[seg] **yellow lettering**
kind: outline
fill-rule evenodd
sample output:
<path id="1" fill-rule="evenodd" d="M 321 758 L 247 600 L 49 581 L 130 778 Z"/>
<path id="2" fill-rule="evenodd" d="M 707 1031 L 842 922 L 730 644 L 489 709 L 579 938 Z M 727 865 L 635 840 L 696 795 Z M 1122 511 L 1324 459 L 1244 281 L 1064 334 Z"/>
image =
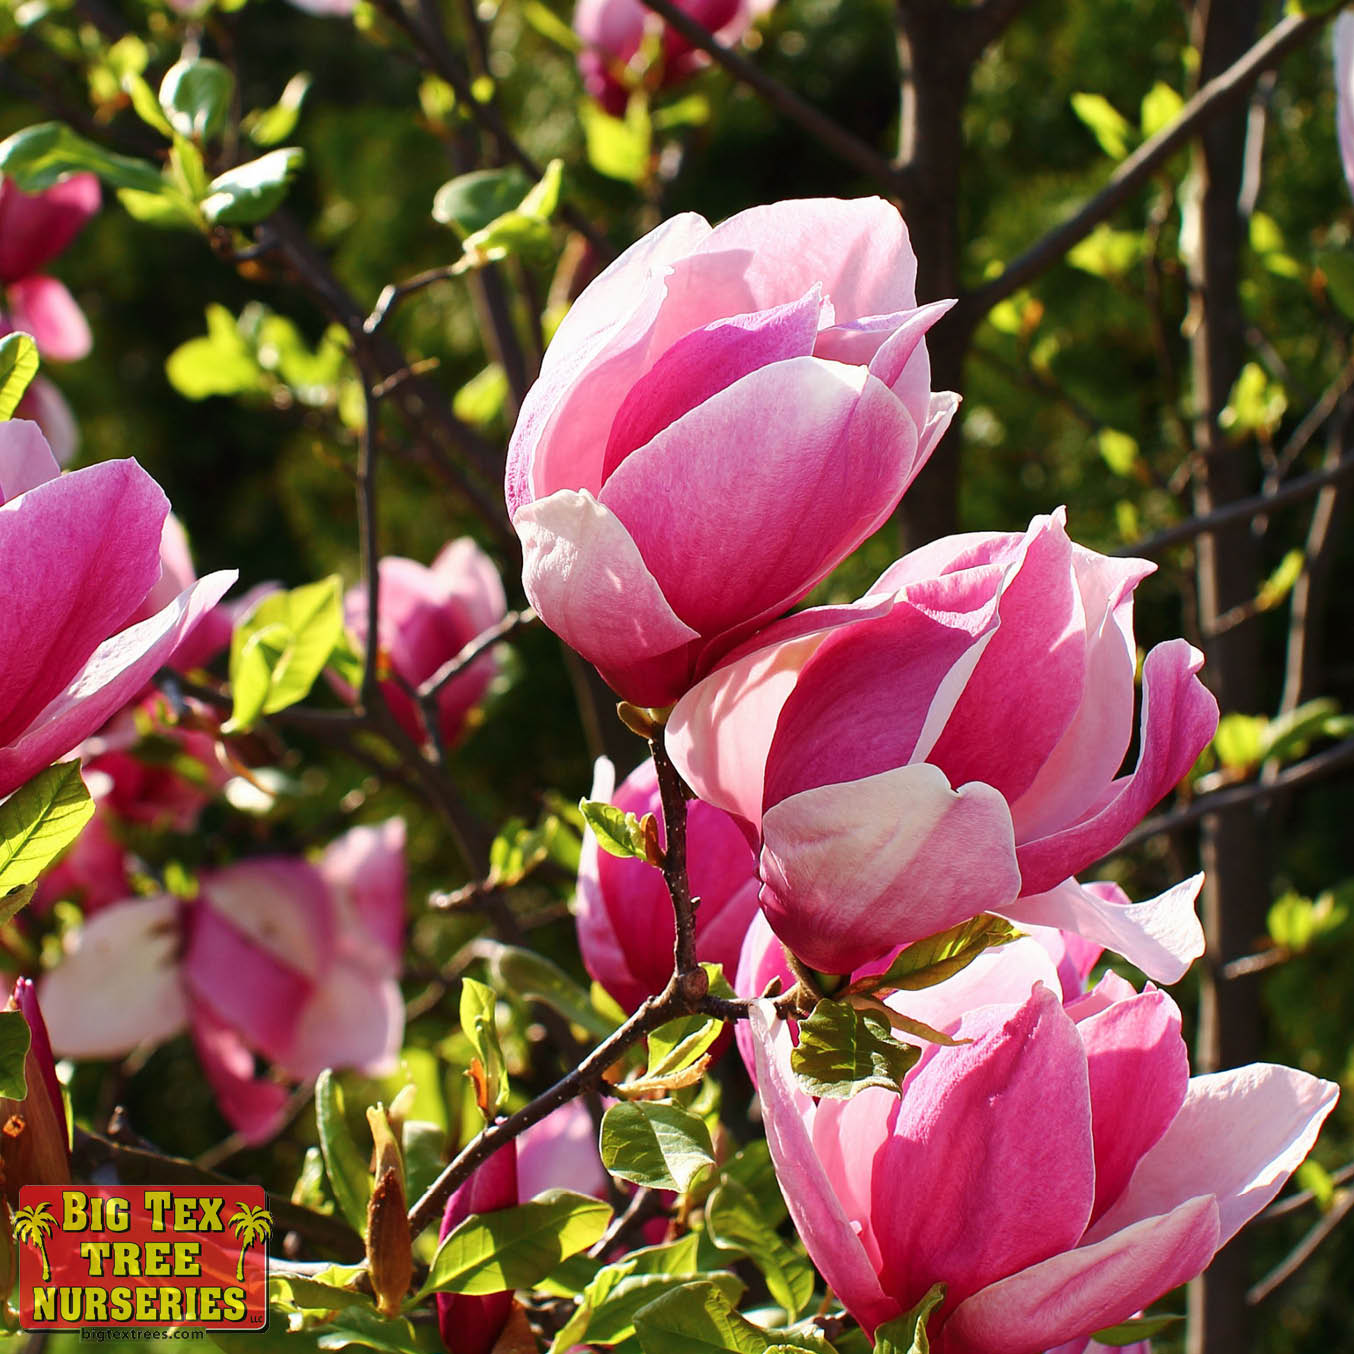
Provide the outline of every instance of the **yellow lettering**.
<path id="1" fill-rule="evenodd" d="M 199 1320 L 205 1322 L 215 1322 L 221 1319 L 219 1301 L 222 1290 L 215 1287 L 204 1287 L 198 1290 L 199 1296 Z"/>
<path id="2" fill-rule="evenodd" d="M 107 1309 L 108 1295 L 105 1290 L 98 1288 L 84 1289 L 85 1303 L 84 1319 L 89 1322 L 102 1322 L 108 1320 Z"/>
<path id="3" fill-rule="evenodd" d="M 224 1318 L 229 1321 L 243 1321 L 247 1315 L 247 1307 L 244 1290 L 237 1287 L 231 1287 L 224 1290 L 223 1295 Z"/>
<path id="4" fill-rule="evenodd" d="M 197 1241 L 174 1242 L 174 1268 L 173 1272 L 176 1277 L 195 1277 L 202 1274 L 200 1258 L 202 1243 Z"/>
<path id="5" fill-rule="evenodd" d="M 150 1323 L 157 1320 L 156 1301 L 157 1293 L 155 1289 L 142 1287 L 135 1290 L 135 1315 L 138 1322 Z"/>
<path id="6" fill-rule="evenodd" d="M 201 1197 L 197 1201 L 202 1214 L 198 1224 L 197 1231 L 223 1231 L 225 1226 L 221 1218 L 221 1211 L 224 1201 L 220 1198 Z"/>
<path id="7" fill-rule="evenodd" d="M 33 1289 L 33 1322 L 48 1322 L 56 1320 L 56 1290 L 48 1286 L 38 1286 Z"/>
<path id="8" fill-rule="evenodd" d="M 110 1319 L 115 1322 L 126 1323 L 132 1319 L 133 1309 L 130 1290 L 125 1287 L 117 1287 L 109 1291 L 110 1313 Z"/>
<path id="9" fill-rule="evenodd" d="M 142 1272 L 148 1277 L 172 1277 L 173 1271 L 170 1262 L 172 1242 L 147 1242 L 144 1249 L 144 1266 Z"/>
<path id="10" fill-rule="evenodd" d="M 178 1322 L 184 1320 L 182 1309 L 182 1301 L 183 1295 L 180 1289 L 173 1288 L 160 1288 L 159 1293 L 161 1312 L 161 1320 Z"/>
<path id="11" fill-rule="evenodd" d="M 166 1215 L 174 1200 L 168 1191 L 160 1191 L 148 1190 L 145 1195 L 145 1202 L 152 1214 L 152 1231 L 159 1232 L 167 1230 Z"/>
<path id="12" fill-rule="evenodd" d="M 62 1230 L 68 1232 L 87 1230 L 88 1222 L 87 1197 L 83 1193 L 75 1191 L 66 1191 L 63 1195 L 63 1211 Z"/>
<path id="13" fill-rule="evenodd" d="M 109 1197 L 102 1201 L 104 1205 L 102 1226 L 102 1230 L 113 1232 L 124 1232 L 130 1229 L 130 1207 L 127 1199 L 119 1197 Z"/>
<path id="14" fill-rule="evenodd" d="M 111 1245 L 113 1257 L 113 1274 L 118 1277 L 140 1277 L 139 1248 L 134 1242 L 114 1242 L 106 1243 Z"/>

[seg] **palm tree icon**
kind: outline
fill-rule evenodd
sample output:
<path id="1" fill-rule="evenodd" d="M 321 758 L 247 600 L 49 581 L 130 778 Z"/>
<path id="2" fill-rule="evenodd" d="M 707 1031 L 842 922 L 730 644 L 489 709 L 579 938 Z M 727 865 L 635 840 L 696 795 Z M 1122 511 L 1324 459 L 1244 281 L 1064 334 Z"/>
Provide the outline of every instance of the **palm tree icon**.
<path id="1" fill-rule="evenodd" d="M 247 1251 L 255 1242 L 266 1241 L 271 1234 L 272 1220 L 270 1212 L 260 1205 L 249 1205 L 240 1203 L 228 1222 L 241 1244 L 237 1266 L 236 1279 L 240 1282 L 244 1281 L 243 1267 Z"/>
<path id="2" fill-rule="evenodd" d="M 45 1241 L 48 1235 L 57 1229 L 56 1219 L 49 1212 L 49 1204 L 44 1202 L 18 1209 L 14 1221 L 14 1235 L 18 1240 L 33 1245 L 40 1253 L 42 1264 L 41 1283 L 48 1283 L 51 1277 L 49 1262 L 45 1249 Z"/>

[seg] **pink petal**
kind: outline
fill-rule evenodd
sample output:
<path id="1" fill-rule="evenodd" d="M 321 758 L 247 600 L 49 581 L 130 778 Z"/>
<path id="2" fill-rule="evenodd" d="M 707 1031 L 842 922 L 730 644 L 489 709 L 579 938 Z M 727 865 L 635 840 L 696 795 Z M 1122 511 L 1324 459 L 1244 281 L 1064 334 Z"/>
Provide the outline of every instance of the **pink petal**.
<path id="1" fill-rule="evenodd" d="M 145 1042 L 159 1043 L 180 1032 L 188 1017 L 188 1005 L 180 980 L 178 960 L 180 940 L 179 901 L 165 894 L 121 902 L 103 909 L 65 939 L 66 953 L 61 963 L 42 978 L 38 988 L 53 1051 L 58 1057 L 117 1058 Z"/>
<path id="2" fill-rule="evenodd" d="M 1096 1198 L 1092 1221 L 1101 1216 L 1125 1189 L 1140 1158 L 1163 1136 L 1183 1104 L 1189 1080 L 1188 1054 L 1181 1034 L 1180 1011 L 1164 992 L 1152 989 L 1079 1022 L 1077 1028 L 1086 1050 L 1089 1071 L 1096 1164 Z"/>
<path id="3" fill-rule="evenodd" d="M 32 334 L 42 358 L 58 361 L 75 361 L 87 355 L 92 345 L 92 338 L 85 316 L 66 286 L 55 278 L 42 275 L 31 275 L 9 286 L 7 297 L 10 321 L 15 328 Z"/>
<path id="4" fill-rule="evenodd" d="M 700 254 L 737 253 L 744 254 L 743 278 L 758 310 L 781 304 L 803 295 L 814 283 L 821 283 L 840 324 L 873 316 L 914 308 L 916 264 L 904 219 L 891 204 L 876 197 L 847 200 L 833 199 L 790 200 L 748 209 L 721 223 L 699 247 Z"/>
<path id="5" fill-rule="evenodd" d="M 288 857 L 269 857 L 246 860 L 202 875 L 200 892 L 206 906 L 244 935 L 250 943 L 309 979 L 319 979 L 331 961 L 338 941 L 336 909 L 320 872 L 306 861 Z"/>
<path id="6" fill-rule="evenodd" d="M 871 776 L 927 757 L 930 744 L 941 731 L 998 629 L 996 588 L 956 588 L 949 580 L 937 580 L 924 599 L 898 598 L 885 615 L 844 625 L 829 633 L 806 662 L 782 709 L 767 759 L 763 809 L 805 789 Z"/>
<path id="7" fill-rule="evenodd" d="M 626 459 L 604 486 L 599 499 L 623 523 L 676 616 L 705 635 L 771 618 L 798 600 L 887 517 L 916 471 L 917 427 L 888 389 L 859 370 L 810 358 L 797 358 L 755 371 L 696 407 Z M 756 523 L 755 551 L 748 551 L 750 523 Z"/>
<path id="8" fill-rule="evenodd" d="M 1053 992 L 1038 986 L 1020 1009 L 988 1008 L 964 1018 L 958 1031 L 974 1043 L 938 1050 L 907 1084 L 893 1133 L 874 1160 L 875 1231 L 887 1266 L 901 1287 L 889 1286 L 904 1306 L 912 1305 L 937 1279 L 945 1281 L 950 1308 L 987 1285 L 1076 1245 L 1090 1215 L 1094 1186 L 1090 1105 L 1085 1057 L 1075 1029 Z"/>
<path id="9" fill-rule="evenodd" d="M 0 794 L 6 793 L 73 748 L 137 694 L 154 672 L 166 662 L 182 640 L 236 579 L 234 571 L 211 574 L 154 617 L 115 634 L 98 646 L 81 668 L 8 747 L 0 747 Z"/>
<path id="10" fill-rule="evenodd" d="M 462 537 L 451 542 L 441 550 L 430 566 L 446 601 L 454 604 L 468 620 L 472 638 L 501 620 L 506 611 L 506 599 L 500 574 L 490 557 L 469 537 Z"/>
<path id="11" fill-rule="evenodd" d="M 1043 892 L 1108 852 L 1182 779 L 1217 728 L 1217 701 L 1195 676 L 1204 657 L 1181 638 L 1154 646 L 1144 662 L 1139 762 L 1134 772 L 1113 782 L 1103 802 L 1092 807 L 1077 823 L 1020 845 L 1020 864 L 1025 893 Z"/>
<path id="12" fill-rule="evenodd" d="M 986 1287 L 959 1306 L 945 1326 L 946 1354 L 1022 1354 L 1046 1349 L 1125 1320 L 1170 1289 L 1203 1271 L 1220 1244 L 1216 1204 L 1211 1197 L 1191 1197 L 1163 1216 L 1148 1217 L 1100 1241 L 1069 1250 Z"/>
<path id="13" fill-rule="evenodd" d="M 518 1195 L 524 1202 L 549 1189 L 562 1188 L 605 1198 L 609 1180 L 599 1155 L 597 1128 L 584 1102 L 577 1099 L 565 1104 L 525 1131 L 517 1140 L 517 1169 Z"/>
<path id="14" fill-rule="evenodd" d="M 100 205 L 100 191 L 97 177 L 91 173 L 77 173 L 34 195 L 23 192 L 12 182 L 0 178 L 0 284 L 9 285 L 33 273 L 64 250 Z"/>
<path id="15" fill-rule="evenodd" d="M 803 961 L 820 970 L 845 974 L 900 944 L 927 936 L 987 910 L 1002 910 L 1019 888 L 1009 812 L 999 793 L 978 781 L 954 790 L 939 770 L 922 762 L 850 782 L 808 790 L 775 804 L 763 817 L 760 872 L 765 882 L 760 901 L 775 931 Z"/>
<path id="16" fill-rule="evenodd" d="M 665 351 L 625 396 L 612 424 L 602 469 L 604 483 L 631 452 L 643 446 L 683 415 L 742 378 L 769 364 L 812 354 L 822 306 L 821 286 L 814 285 L 798 300 L 764 311 L 719 319 L 685 335 Z"/>
<path id="17" fill-rule="evenodd" d="M 816 1111 L 812 1100 L 797 1089 L 789 1065 L 791 1038 L 787 1025 L 775 1019 L 770 1003 L 759 1003 L 751 1009 L 749 1023 L 755 1046 L 757 1081 L 762 1104 L 767 1142 L 794 1226 L 832 1291 L 867 1332 L 901 1312 L 901 1304 L 883 1291 L 870 1258 L 842 1208 L 810 1136 Z"/>
<path id="18" fill-rule="evenodd" d="M 71 679 L 100 642 L 123 625 L 159 576 L 159 536 L 168 505 L 157 484 L 133 461 L 107 462 L 41 483 L 0 507 L 0 572 L 13 603 L 0 612 L 0 742 L 11 743 Z"/>
<path id="19" fill-rule="evenodd" d="M 374 957 L 379 966 L 398 968 L 402 956 L 406 893 L 406 877 L 404 853 L 406 833 L 403 818 L 391 818 L 380 824 L 353 828 L 327 846 L 315 866 L 339 907 L 340 932 L 338 939 L 339 950 L 364 956 L 369 964 Z M 377 955 L 370 954 L 373 941 L 380 948 Z"/>
<path id="20" fill-rule="evenodd" d="M 10 501 L 27 491 L 56 478 L 59 473 L 59 467 L 51 449 L 38 424 L 33 421 L 18 418 L 0 423 L 0 505 Z"/>
<path id="21" fill-rule="evenodd" d="M 200 901 L 194 909 L 183 964 L 183 979 L 191 995 L 210 1008 L 219 1020 L 237 1030 L 245 1041 L 275 1060 L 290 1046 L 302 1009 L 314 990 L 312 979 L 259 946 L 211 905 Z"/>
<path id="22" fill-rule="evenodd" d="M 639 704 L 668 704 L 674 682 L 682 682 L 687 671 L 687 647 L 699 634 L 676 615 L 623 524 L 588 493 L 561 490 L 520 510 L 514 519 L 524 551 L 523 586 L 529 599 L 551 629 L 597 667 L 617 691 Z"/>
<path id="23" fill-rule="evenodd" d="M 300 1010 L 291 1037 L 273 1053 L 278 1066 L 300 1081 L 313 1080 L 325 1067 L 355 1067 L 374 1077 L 394 1072 L 404 1030 L 404 1007 L 399 987 L 394 979 L 373 974 L 366 966 L 345 958 L 337 961 Z"/>
<path id="24" fill-rule="evenodd" d="M 954 712 L 928 757 L 956 783 L 980 778 L 1014 802 L 1030 785 L 1068 727 L 1082 698 L 1086 659 L 1085 616 L 1072 573 L 1071 548 L 1060 514 L 1035 520 L 1015 557 L 1008 562 L 998 604 L 1000 624 L 955 704 Z"/>
<path id="25" fill-rule="evenodd" d="M 1042 894 L 1026 895 L 996 910 L 1018 924 L 1050 926 L 1077 934 L 1123 956 L 1155 981 L 1169 984 L 1178 981 L 1205 949 L 1204 935 L 1193 905 L 1204 880 L 1201 874 L 1181 882 L 1154 899 L 1132 904 L 1115 884 L 1081 885 L 1073 878 Z"/>
<path id="26" fill-rule="evenodd" d="M 280 1129 L 289 1097 L 287 1089 L 276 1082 L 255 1075 L 255 1055 L 232 1028 L 220 1021 L 206 1005 L 195 1002 L 191 1022 L 192 1037 L 205 1075 L 223 1115 L 250 1146 L 265 1143 Z"/>
<path id="27" fill-rule="evenodd" d="M 16 413 L 18 418 L 32 420 L 38 424 L 47 440 L 58 465 L 66 466 L 74 456 L 79 446 L 79 430 L 70 407 L 58 388 L 50 381 L 40 375 L 33 379 L 20 401 Z"/>
<path id="28" fill-rule="evenodd" d="M 1310 1150 L 1339 1093 L 1339 1087 L 1292 1068 L 1268 1064 L 1255 1064 L 1191 1079 L 1183 1106 L 1164 1136 L 1141 1159 L 1126 1191 L 1088 1233 L 1088 1240 L 1096 1240 L 1173 1207 L 1180 1199 L 1203 1193 L 1216 1197 L 1221 1224 L 1216 1246 L 1224 1245 L 1244 1224 L 1270 1202 Z"/>
<path id="29" fill-rule="evenodd" d="M 524 505 L 562 489 L 599 491 L 602 482 L 601 469 L 610 423 L 624 395 L 645 367 L 646 341 L 666 296 L 666 280 L 675 264 L 711 232 L 707 221 L 692 212 L 673 217 L 635 243 L 584 290 L 561 323 L 546 354 L 539 377 L 525 399 L 510 442 L 506 475 L 506 500 L 513 520 Z"/>

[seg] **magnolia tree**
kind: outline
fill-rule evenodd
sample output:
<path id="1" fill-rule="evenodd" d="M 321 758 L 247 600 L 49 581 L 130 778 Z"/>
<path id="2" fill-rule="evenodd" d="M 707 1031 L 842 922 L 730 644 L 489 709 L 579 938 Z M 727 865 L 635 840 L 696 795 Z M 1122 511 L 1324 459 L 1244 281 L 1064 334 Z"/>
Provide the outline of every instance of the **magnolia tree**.
<path id="1" fill-rule="evenodd" d="M 1354 300 L 1347 200 L 1318 218 L 1260 210 L 1268 111 L 1291 130 L 1319 107 L 1327 156 L 1305 181 L 1354 178 L 1354 18 L 1334 24 L 1334 117 L 1323 14 L 1291 14 L 1260 35 L 1253 6 L 1192 6 L 1187 33 L 1161 30 L 1177 79 L 1144 84 L 1140 123 L 1085 87 L 1070 100 L 1093 164 L 1084 201 L 1033 209 L 1021 248 L 965 240 L 960 146 L 967 100 L 1005 77 L 1019 111 L 1041 20 L 1019 3 L 898 0 L 897 122 L 847 114 L 803 75 L 874 22 L 764 4 L 583 0 L 572 17 L 540 4 L 174 4 L 21 8 L 0 17 L 0 44 L 26 105 L 0 149 L 0 907 L 14 994 L 0 1051 L 6 1208 L 23 1184 L 261 1182 L 274 1214 L 269 1336 L 211 1334 L 224 1351 L 284 1334 L 317 1349 L 784 1354 L 1081 1354 L 1106 1347 L 1246 1349 L 1255 1307 L 1302 1268 L 1352 1205 L 1343 1172 L 1304 1162 L 1336 1105 L 1349 1051 L 1321 1026 L 1307 952 L 1336 956 L 1345 914 L 1335 853 L 1308 823 L 1298 864 L 1274 840 L 1295 795 L 1351 762 L 1351 729 L 1319 640 L 1337 562 Z M 95 236 L 124 243 L 171 308 L 176 286 L 208 288 L 206 334 L 154 335 L 176 400 L 235 399 L 264 445 L 262 494 L 338 545 L 270 578 L 261 549 L 230 549 L 240 498 L 183 444 L 164 468 L 180 517 L 117 430 L 136 426 L 135 374 L 67 402 L 60 363 L 115 364 L 119 333 L 99 320 L 125 275 L 77 241 Z M 456 172 L 439 187 L 381 143 L 345 198 L 306 178 L 365 72 Z M 1148 374 L 1130 380 L 1107 342 L 1077 390 L 1074 311 L 1055 283 L 1068 270 L 1141 309 Z M 778 194 L 728 188 L 708 156 L 747 113 L 834 171 L 788 165 Z M 1003 480 L 1001 407 L 972 369 L 980 358 L 1069 421 L 1049 448 L 1015 447 L 1021 492 Z M 394 231 L 424 229 L 435 261 L 372 281 L 341 246 L 369 206 Z M 1265 1276 L 1238 1235 L 1254 1218 L 1313 1212 L 1312 1230 Z M 1302 1068 L 1265 1060 L 1256 973 L 1297 974 L 1268 1039 Z M 1290 1336 L 1324 1349 L 1312 1293 L 1283 1311 Z M 45 270 L 68 248 L 93 317 Z M 336 62 L 357 84 L 312 85 L 295 61 Z M 1264 617 L 1288 619 L 1280 691 Z M 280 447 L 305 441 L 304 493 Z"/>

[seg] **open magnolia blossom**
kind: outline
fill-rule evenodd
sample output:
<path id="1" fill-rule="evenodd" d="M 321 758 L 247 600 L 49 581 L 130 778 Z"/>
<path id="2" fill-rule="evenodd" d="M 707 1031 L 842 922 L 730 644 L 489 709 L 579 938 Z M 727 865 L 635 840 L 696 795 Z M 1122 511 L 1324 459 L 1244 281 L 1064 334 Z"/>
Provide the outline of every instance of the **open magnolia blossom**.
<path id="1" fill-rule="evenodd" d="M 646 72 L 645 84 L 667 86 L 681 82 L 706 65 L 709 58 L 661 21 L 638 0 L 579 0 L 574 11 L 573 28 L 584 45 L 577 63 L 586 89 L 612 116 L 624 115 L 630 90 L 619 74 L 635 58 L 650 28 L 662 32 L 658 72 Z M 678 7 L 727 45 L 736 43 L 758 17 L 772 8 L 775 0 L 680 0 Z"/>
<path id="2" fill-rule="evenodd" d="M 634 1011 L 646 997 L 662 992 L 673 971 L 675 925 L 671 902 L 660 872 L 635 858 L 618 858 L 601 850 L 592 831 L 585 833 L 578 873 L 577 926 L 580 949 L 587 970 L 625 1010 Z M 692 893 L 702 901 L 696 915 L 696 952 L 698 960 L 720 964 L 732 975 L 750 922 L 757 914 L 756 859 L 732 818 L 700 800 L 687 802 L 688 875 Z M 666 832 L 654 762 L 646 759 L 613 793 L 614 769 L 607 758 L 598 758 L 590 799 L 607 801 L 640 817 L 652 812 L 659 824 L 660 842 L 666 847 Z"/>
<path id="3" fill-rule="evenodd" d="M 1048 954 L 1032 942 L 1022 953 L 1010 946 L 994 964 L 1006 974 L 1002 987 L 931 989 L 929 1021 L 967 1044 L 928 1047 L 897 1093 L 871 1087 L 846 1100 L 814 1100 L 799 1089 L 789 1063 L 793 1035 L 766 1001 L 754 1006 L 750 1023 L 768 1143 L 791 1217 L 828 1286 L 868 1332 L 915 1306 L 937 1282 L 947 1288 L 928 1325 L 933 1354 L 1080 1354 L 1094 1333 L 1123 1322 L 1162 1294 L 1201 1272 L 1220 1248 L 1273 1197 L 1307 1154 L 1338 1095 L 1337 1086 L 1287 1067 L 1259 1064 L 1190 1079 L 1178 1008 L 1166 994 L 1149 986 L 1142 994 L 1111 973 L 1089 993 L 1065 1002 L 1045 983 Z M 1026 987 L 1024 998 L 1006 999 L 1012 982 Z"/>
<path id="4" fill-rule="evenodd" d="M 430 567 L 406 558 L 387 556 L 378 562 L 380 652 L 398 678 L 383 681 L 380 687 L 392 713 L 412 739 L 420 743 L 427 737 L 418 708 L 406 690 L 421 685 L 479 635 L 503 618 L 507 607 L 502 582 L 494 564 L 473 540 L 464 536 L 444 546 Z M 498 668 L 493 653 L 485 653 L 443 686 L 437 695 L 438 729 L 445 745 L 452 745 L 464 731 L 469 714 L 484 695 Z M 345 595 L 345 622 L 361 644 L 365 644 L 367 629 L 367 593 L 357 586 Z M 351 690 L 336 681 L 346 695 Z"/>
<path id="5" fill-rule="evenodd" d="M 41 994 L 57 1056 L 111 1059 L 189 1029 L 223 1114 L 251 1141 L 262 1141 L 275 1132 L 289 1092 L 279 1081 L 254 1075 L 256 1051 L 286 1079 L 311 1080 L 325 1067 L 358 1067 L 376 1073 L 389 1068 L 403 1038 L 404 1010 L 397 979 L 401 964 L 405 889 L 402 821 L 395 818 L 377 826 L 356 827 L 330 844 L 315 863 L 291 857 L 258 858 L 204 873 L 191 903 L 166 895 L 128 899 L 103 908 L 68 938 L 65 958 L 42 981 Z"/>
<path id="6" fill-rule="evenodd" d="M 560 325 L 522 410 L 508 450 L 507 505 L 524 550 L 524 590 L 546 624 L 595 665 L 619 695 L 642 705 L 668 705 L 728 648 L 794 604 L 886 519 L 946 428 L 958 401 L 950 393 L 932 394 L 925 336 L 950 303 L 916 306 L 915 263 L 902 218 L 881 199 L 788 201 L 744 211 L 714 228 L 694 213 L 674 217 L 639 241 L 588 286 Z"/>
<path id="7" fill-rule="evenodd" d="M 760 903 L 776 932 L 807 964 L 841 974 L 983 912 L 1070 930 L 1119 952 L 1157 980 L 1175 982 L 1204 948 L 1193 908 L 1199 876 L 1152 901 L 1126 906 L 1099 886 L 1080 886 L 1072 876 L 1111 850 L 1186 773 L 1216 728 L 1217 703 L 1195 676 L 1203 657 L 1181 639 L 1158 644 L 1145 658 L 1137 766 L 1118 775 L 1133 733 L 1135 669 L 1131 592 L 1152 565 L 1100 556 L 1069 541 L 1061 510 L 1019 534 L 978 534 L 941 540 L 895 562 L 858 604 L 801 613 L 765 629 L 677 703 L 665 730 L 668 753 L 699 797 L 736 816 L 759 847 Z"/>
<path id="8" fill-rule="evenodd" d="M 216 572 L 182 589 L 143 619 L 139 610 L 160 579 L 160 537 L 169 506 L 161 489 L 134 460 L 110 461 L 62 475 L 39 428 L 25 419 L 0 423 L 0 576 L 6 579 L 6 606 L 0 610 L 0 797 L 79 745 L 137 693 L 234 582 L 234 571 Z"/>

